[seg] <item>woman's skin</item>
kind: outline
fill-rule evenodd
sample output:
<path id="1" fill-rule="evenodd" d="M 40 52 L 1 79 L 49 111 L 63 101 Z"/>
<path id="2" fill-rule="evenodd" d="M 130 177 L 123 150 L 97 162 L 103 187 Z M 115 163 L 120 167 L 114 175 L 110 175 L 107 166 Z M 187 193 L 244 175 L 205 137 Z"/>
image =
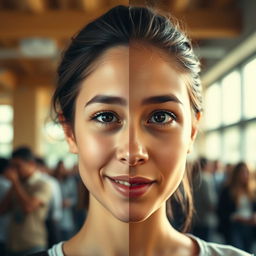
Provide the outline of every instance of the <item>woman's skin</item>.
<path id="1" fill-rule="evenodd" d="M 130 255 L 134 256 L 197 255 L 198 249 L 195 242 L 187 236 L 173 229 L 166 217 L 166 201 L 175 191 L 182 180 L 184 174 L 187 155 L 190 151 L 197 132 L 197 125 L 200 115 L 195 116 L 191 107 L 186 85 L 187 79 L 186 75 L 182 74 L 176 63 L 162 51 L 154 47 L 140 43 L 132 43 L 129 47 L 120 46 L 109 49 L 95 64 L 92 73 L 83 81 L 76 103 L 74 130 L 68 124 L 64 125 L 65 134 L 71 151 L 79 156 L 79 168 L 81 177 L 90 192 L 90 204 L 87 220 L 79 233 L 73 238 L 64 244 L 64 255 L 103 256 L 113 255 L 122 256 Z M 118 176 L 121 180 L 130 177 L 140 177 L 149 179 L 152 183 L 142 195 L 138 196 L 124 195 L 117 190 L 110 178 Z"/>

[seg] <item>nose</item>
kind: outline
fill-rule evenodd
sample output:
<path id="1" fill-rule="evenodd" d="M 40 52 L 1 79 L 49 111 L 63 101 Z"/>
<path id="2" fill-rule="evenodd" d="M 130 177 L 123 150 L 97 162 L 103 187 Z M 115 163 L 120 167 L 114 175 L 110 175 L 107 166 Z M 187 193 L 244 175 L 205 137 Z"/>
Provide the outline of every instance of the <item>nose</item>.
<path id="1" fill-rule="evenodd" d="M 141 165 L 147 162 L 149 158 L 148 152 L 146 148 L 145 143 L 142 136 L 141 137 L 137 131 L 136 133 L 130 129 L 129 132 L 124 133 L 122 137 L 120 138 L 119 139 L 119 144 L 117 152 L 117 157 L 119 161 L 132 167 L 139 165 Z"/>

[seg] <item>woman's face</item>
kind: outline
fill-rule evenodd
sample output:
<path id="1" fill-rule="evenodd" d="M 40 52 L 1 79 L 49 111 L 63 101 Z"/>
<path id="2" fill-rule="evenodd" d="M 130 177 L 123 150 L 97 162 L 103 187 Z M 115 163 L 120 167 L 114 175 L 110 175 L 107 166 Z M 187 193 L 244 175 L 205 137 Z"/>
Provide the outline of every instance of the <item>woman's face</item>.
<path id="1" fill-rule="evenodd" d="M 93 197 L 118 219 L 127 222 L 135 222 L 144 220 L 158 209 L 165 204 L 166 200 L 175 192 L 183 177 L 185 168 L 186 158 L 196 134 L 196 119 L 192 113 L 184 75 L 177 71 L 173 63 L 158 49 L 138 44 L 129 47 L 121 46 L 109 49 L 100 59 L 90 76 L 83 81 L 76 103 L 74 134 L 69 128 L 66 132 L 71 151 L 79 155 L 79 167 L 81 178 Z"/>

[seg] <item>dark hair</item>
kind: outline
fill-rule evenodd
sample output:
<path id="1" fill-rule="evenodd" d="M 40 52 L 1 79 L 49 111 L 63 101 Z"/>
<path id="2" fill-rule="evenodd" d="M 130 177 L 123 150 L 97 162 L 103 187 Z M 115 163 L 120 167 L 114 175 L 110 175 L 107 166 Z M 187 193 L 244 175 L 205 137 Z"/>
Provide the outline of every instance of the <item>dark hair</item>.
<path id="1" fill-rule="evenodd" d="M 104 52 L 108 49 L 115 46 L 126 45 L 128 46 L 131 41 L 141 41 L 152 45 L 163 50 L 177 61 L 177 66 L 183 73 L 188 75 L 188 79 L 187 86 L 192 108 L 196 114 L 202 110 L 201 103 L 201 85 L 199 77 L 200 67 L 199 62 L 192 49 L 191 43 L 187 37 L 180 31 L 178 26 L 171 18 L 159 14 L 155 11 L 149 8 L 143 7 L 133 7 L 117 6 L 109 11 L 105 14 L 87 25 L 73 38 L 70 45 L 66 50 L 58 69 L 58 85 L 53 97 L 52 103 L 55 113 L 63 117 L 58 119 L 73 125 L 74 123 L 75 103 L 80 87 L 80 82 L 84 80 L 92 71 L 93 65 Z M 189 183 L 187 178 L 185 177 L 182 184 L 184 193 L 179 193 L 179 189 L 175 196 L 179 202 L 186 200 L 187 204 L 186 211 L 187 218 L 184 227 L 187 228 L 192 215 L 192 198 L 189 189 Z"/>
<path id="2" fill-rule="evenodd" d="M 239 204 L 239 198 L 241 194 L 241 188 L 243 189 L 242 193 L 246 193 L 246 195 L 252 199 L 254 196 L 253 191 L 250 185 L 251 185 L 251 183 L 249 177 L 249 173 L 250 171 L 247 164 L 244 162 L 238 162 L 233 168 L 230 179 L 229 185 L 231 196 L 237 205 Z M 248 178 L 246 182 L 244 184 L 243 181 L 241 179 L 240 175 L 242 172 L 246 172 L 248 176 Z"/>
<path id="3" fill-rule="evenodd" d="M 21 146 L 14 150 L 12 154 L 12 158 L 18 158 L 26 162 L 28 162 L 35 161 L 35 157 L 30 148 L 26 146 Z"/>
<path id="4" fill-rule="evenodd" d="M 45 166 L 46 165 L 45 161 L 42 157 L 36 156 L 35 159 L 35 163 L 40 166 Z"/>
<path id="5" fill-rule="evenodd" d="M 128 45 L 133 40 L 144 41 L 164 50 L 172 56 L 174 55 L 178 63 L 184 72 L 190 74 L 189 93 L 193 109 L 197 112 L 201 112 L 201 86 L 199 76 L 200 67 L 199 62 L 192 50 L 191 44 L 188 38 L 179 30 L 178 25 L 173 23 L 170 19 L 157 13 L 149 8 L 117 6 L 96 20 L 85 26 L 76 36 L 72 38 L 70 46 L 65 51 L 58 69 L 58 85 L 52 100 L 53 108 L 57 114 L 62 114 L 66 122 L 73 123 L 76 99 L 80 88 L 80 82 L 84 80 L 90 73 L 92 68 L 92 64 L 109 48 L 119 45 Z"/>
<path id="6" fill-rule="evenodd" d="M 2 158 L 1 156 L 0 161 L 0 175 L 3 174 L 9 165 L 9 160 L 5 158 Z"/>

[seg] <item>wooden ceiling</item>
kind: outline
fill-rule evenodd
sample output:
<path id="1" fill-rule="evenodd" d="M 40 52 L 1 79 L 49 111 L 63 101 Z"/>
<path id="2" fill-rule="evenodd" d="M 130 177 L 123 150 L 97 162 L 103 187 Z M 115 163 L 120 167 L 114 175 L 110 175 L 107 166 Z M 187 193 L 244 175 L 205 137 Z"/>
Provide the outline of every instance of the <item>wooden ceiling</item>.
<path id="1" fill-rule="evenodd" d="M 110 8 L 119 4 L 126 5 L 130 4 L 137 5 L 147 5 L 159 8 L 170 12 L 179 19 L 183 21 L 190 37 L 200 44 L 204 39 L 223 38 L 227 38 L 239 36 L 242 28 L 240 11 L 236 7 L 235 0 L 136 0 L 129 1 L 124 0 L 0 0 L 0 87 L 14 88 L 16 84 L 53 84 L 59 55 L 45 58 L 30 58 L 19 54 L 20 41 L 25 38 L 48 38 L 54 40 L 60 51 L 69 41 L 72 35 L 88 22 L 100 15 Z"/>

